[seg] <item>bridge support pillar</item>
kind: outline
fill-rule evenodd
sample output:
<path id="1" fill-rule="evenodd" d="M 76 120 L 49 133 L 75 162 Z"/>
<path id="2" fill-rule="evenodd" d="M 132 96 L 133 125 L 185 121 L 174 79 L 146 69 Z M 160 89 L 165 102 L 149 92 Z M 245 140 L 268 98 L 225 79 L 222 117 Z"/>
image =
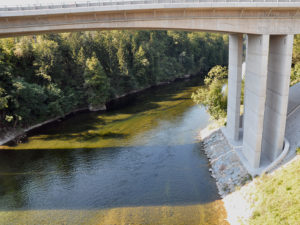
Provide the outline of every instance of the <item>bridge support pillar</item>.
<path id="1" fill-rule="evenodd" d="M 248 46 L 246 60 L 246 74 L 245 79 L 244 102 L 244 122 L 243 145 L 243 153 L 250 165 L 254 168 L 258 168 L 260 164 L 261 148 L 262 144 L 263 128 L 266 94 L 267 85 L 268 63 L 269 41 L 269 35 L 254 35 L 250 34 L 252 35 L 248 35 Z"/>
<path id="2" fill-rule="evenodd" d="M 242 70 L 242 65 L 243 43 L 243 38 L 242 34 L 229 34 L 229 60 L 228 87 L 228 91 L 227 114 L 227 120 L 226 131 L 229 138 L 235 141 L 239 141 L 239 130 L 240 114 L 241 92 Z"/>
<path id="3" fill-rule="evenodd" d="M 287 110 L 289 89 L 291 66 L 293 43 L 293 35 L 271 35 L 270 38 L 269 50 L 268 71 L 267 83 L 266 98 L 263 129 L 262 148 L 262 157 L 267 159 L 269 161 L 275 160 L 281 152 L 283 148 L 285 130 Z"/>

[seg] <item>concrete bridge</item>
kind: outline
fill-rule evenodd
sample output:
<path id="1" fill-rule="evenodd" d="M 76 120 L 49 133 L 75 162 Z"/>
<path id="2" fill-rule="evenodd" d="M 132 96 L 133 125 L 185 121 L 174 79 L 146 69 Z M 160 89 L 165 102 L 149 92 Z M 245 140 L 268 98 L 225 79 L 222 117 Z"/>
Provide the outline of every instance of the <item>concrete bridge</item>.
<path id="1" fill-rule="evenodd" d="M 293 42 L 293 35 L 300 32 L 300 0 L 163 0 L 127 0 L 103 1 L 92 2 L 22 6 L 0 6 L 0 37 L 58 32 L 112 29 L 169 29 L 199 31 L 225 32 L 229 34 L 229 65 L 227 123 L 225 133 L 231 143 L 242 143 L 242 157 L 246 166 L 254 171 L 265 166 L 276 159 L 281 153 L 284 146 L 284 137 L 287 113 L 289 87 Z M 243 34 L 247 34 L 246 67 L 243 127 L 241 126 L 240 113 L 241 79 L 243 52 Z"/>

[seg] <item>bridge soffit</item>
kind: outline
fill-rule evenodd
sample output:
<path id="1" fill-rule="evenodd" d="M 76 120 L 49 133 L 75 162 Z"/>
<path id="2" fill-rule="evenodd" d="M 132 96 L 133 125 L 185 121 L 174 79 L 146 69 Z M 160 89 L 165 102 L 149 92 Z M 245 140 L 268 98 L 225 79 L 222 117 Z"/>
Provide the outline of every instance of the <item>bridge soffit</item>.
<path id="1" fill-rule="evenodd" d="M 161 7 L 136 8 L 120 7 L 116 10 L 110 8 L 98 10 L 96 9 L 84 11 L 83 9 L 73 11 L 69 9 L 65 11 L 58 11 L 49 14 L 29 12 L 23 13 L 17 11 L 3 13 L 0 8 L 0 37 L 49 32 L 61 32 L 81 30 L 116 29 L 166 29 L 197 30 L 236 33 L 279 34 L 291 34 L 300 33 L 300 7 L 267 7 L 263 6 L 259 7 L 227 7 L 223 6 L 213 7 Z"/>

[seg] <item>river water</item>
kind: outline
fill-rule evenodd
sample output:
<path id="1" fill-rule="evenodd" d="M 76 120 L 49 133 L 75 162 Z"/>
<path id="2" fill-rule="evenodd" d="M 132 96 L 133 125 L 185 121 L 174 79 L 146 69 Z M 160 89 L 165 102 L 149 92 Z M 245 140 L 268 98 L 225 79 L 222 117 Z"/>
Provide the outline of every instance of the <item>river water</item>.
<path id="1" fill-rule="evenodd" d="M 210 176 L 208 161 L 195 137 L 198 131 L 209 123 L 209 117 L 203 108 L 193 105 L 189 95 L 200 85 L 197 80 L 191 79 L 152 89 L 131 98 L 126 106 L 103 113 L 82 113 L 74 115 L 61 122 L 53 123 L 30 133 L 28 142 L 4 149 L 0 151 L 0 224 L 101 224 L 105 225 L 116 224 L 226 224 L 226 212 L 218 195 L 215 180 Z"/>

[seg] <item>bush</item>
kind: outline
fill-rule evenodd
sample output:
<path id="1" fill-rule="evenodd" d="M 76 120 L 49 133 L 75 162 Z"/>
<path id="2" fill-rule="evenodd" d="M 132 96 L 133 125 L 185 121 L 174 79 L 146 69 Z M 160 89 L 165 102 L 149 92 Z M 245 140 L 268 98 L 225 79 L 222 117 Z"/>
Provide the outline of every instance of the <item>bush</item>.
<path id="1" fill-rule="evenodd" d="M 195 103 L 205 106 L 208 112 L 214 120 L 218 120 L 226 117 L 227 105 L 227 91 L 224 91 L 225 84 L 227 83 L 228 72 L 227 68 L 218 65 L 212 68 L 205 79 L 205 87 L 197 89 L 192 95 L 192 98 Z"/>
<path id="2" fill-rule="evenodd" d="M 292 86 L 299 82 L 300 82 L 300 62 L 297 62 L 293 68 L 292 67 L 290 81 L 290 86 Z"/>

